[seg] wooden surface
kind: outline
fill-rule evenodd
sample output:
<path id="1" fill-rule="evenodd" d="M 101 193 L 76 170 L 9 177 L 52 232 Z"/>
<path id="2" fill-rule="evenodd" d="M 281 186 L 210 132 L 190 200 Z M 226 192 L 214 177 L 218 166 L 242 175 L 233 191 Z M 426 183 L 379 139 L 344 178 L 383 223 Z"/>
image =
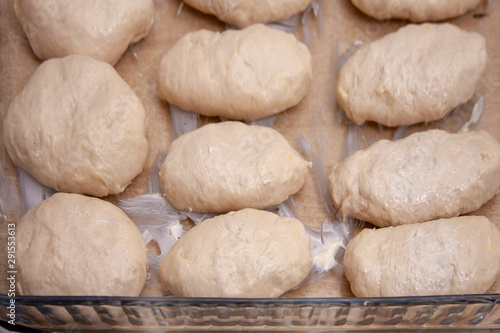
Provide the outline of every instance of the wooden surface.
<path id="1" fill-rule="evenodd" d="M 298 148 L 297 139 L 301 134 L 313 145 L 313 149 L 322 156 L 327 174 L 333 165 L 343 158 L 348 125 L 338 108 L 335 92 L 339 56 L 349 49 L 357 38 L 366 42 L 377 39 L 404 26 L 405 21 L 378 22 L 355 9 L 348 0 L 322 0 L 322 18 L 311 15 L 308 26 L 313 35 L 309 46 L 313 59 L 313 82 L 309 93 L 301 103 L 278 116 L 274 128 L 283 134 L 291 144 Z M 184 5 L 178 14 L 181 1 L 176 0 L 155 1 L 156 10 L 154 27 L 148 37 L 129 48 L 115 67 L 121 76 L 129 83 L 143 103 L 147 113 L 147 136 L 149 143 L 148 158 L 144 170 L 120 196 L 131 197 L 145 193 L 149 170 L 156 161 L 159 152 L 165 152 L 172 138 L 172 132 L 168 104 L 159 99 L 156 92 L 156 74 L 161 56 L 180 38 L 188 32 L 203 29 L 222 31 L 226 26 L 214 18 L 200 13 Z M 500 1 L 494 0 L 489 6 L 487 0 L 473 11 L 450 22 L 470 31 L 477 31 L 487 38 L 488 66 L 477 88 L 477 96 L 484 96 L 486 100 L 483 118 L 478 125 L 472 126 L 471 130 L 484 129 L 500 140 Z M 22 28 L 13 13 L 13 0 L 0 0 L 0 16 L 1 42 L 0 117 L 3 119 L 12 100 L 25 84 L 40 62 L 33 54 Z M 304 186 L 294 197 L 302 222 L 309 226 L 318 229 L 328 216 L 327 210 L 321 201 L 314 171 L 310 170 Z M 289 292 L 283 297 L 353 297 L 340 266 L 318 281 Z M 18 221 L 20 212 L 10 209 L 18 204 L 17 173 L 2 144 L 0 148 L 0 161 L 4 171 L 3 177 L 0 181 L 2 200 L 7 211 L 7 221 Z M 474 213 L 487 216 L 500 227 L 500 194 Z M 393 136 L 394 129 L 382 128 L 370 123 L 360 129 L 380 138 Z M 154 275 L 146 288 L 148 295 L 162 295 L 157 279 Z M 0 244 L 6 244 L 7 226 L 3 222 L 0 231 Z M 500 293 L 500 281 L 498 280 L 489 293 Z M 1 278 L 0 292 L 6 293 L 7 287 L 6 280 Z M 303 26 L 299 26 L 296 33 L 299 39 L 303 38 Z M 2 277 L 5 273 L 6 259 L 0 263 Z M 411 127 L 409 131 L 421 130 L 422 125 Z M 2 246 L 2 258 L 6 258 L 6 247 Z M 3 126 L 0 126 L 0 141 L 3 136 Z"/>

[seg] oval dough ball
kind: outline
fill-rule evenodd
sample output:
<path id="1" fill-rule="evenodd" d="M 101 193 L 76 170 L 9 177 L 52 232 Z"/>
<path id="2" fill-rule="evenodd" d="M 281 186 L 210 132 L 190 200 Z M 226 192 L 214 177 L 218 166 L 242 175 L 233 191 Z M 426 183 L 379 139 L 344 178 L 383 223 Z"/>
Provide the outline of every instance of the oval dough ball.
<path id="1" fill-rule="evenodd" d="M 360 10 L 366 14 L 379 20 L 398 19 L 407 19 L 412 22 L 418 22 L 441 21 L 460 16 L 475 8 L 482 0 L 400 0 L 396 1 L 392 0 L 351 0 L 354 5 Z"/>
<path id="2" fill-rule="evenodd" d="M 40 65 L 20 94 L 16 96 L 9 108 L 4 124 L 4 141 L 8 152 L 14 163 L 27 171 L 41 183 L 58 191 L 88 194 L 101 197 L 122 192 L 125 188 L 141 171 L 145 162 L 148 146 L 146 139 L 145 110 L 134 92 L 109 64 L 81 55 L 73 55 L 64 58 L 47 60 Z"/>
<path id="3" fill-rule="evenodd" d="M 398 141 L 381 140 L 364 150 L 358 151 L 335 166 L 329 177 L 331 194 L 335 205 L 339 210 L 344 218 L 352 217 L 369 222 L 380 227 L 426 221 L 444 217 L 451 217 L 474 211 L 496 195 L 500 187 L 500 145 L 496 139 L 484 131 L 451 134 L 441 130 L 431 130 L 411 135 Z"/>
<path id="4" fill-rule="evenodd" d="M 213 0 L 209 1 L 203 0 L 187 0 L 184 2 L 203 13 L 216 16 L 221 21 L 243 28 L 256 23 L 264 23 L 281 21 L 286 19 L 305 10 L 309 4 L 313 2 L 314 0 L 221 0 Z"/>
<path id="5" fill-rule="evenodd" d="M 108 0 L 104 1 L 96 0 L 53 0 L 49 1 L 27 0 L 16 0 L 14 8 L 17 16 L 20 21 L 35 55 L 40 59 L 57 58 L 73 54 L 87 55 L 114 65 L 126 50 L 130 43 L 135 43 L 148 35 L 153 23 L 154 15 L 154 0 Z"/>
<path id="6" fill-rule="evenodd" d="M 255 120 L 279 113 L 299 103 L 308 92 L 312 77 L 311 55 L 306 46 L 298 41 L 293 35 L 258 24 L 242 30 L 230 30 L 220 33 L 203 30 L 187 34 L 182 38 L 162 57 L 159 69 L 158 86 L 158 93 L 161 98 L 187 111 L 195 111 L 207 116 L 223 116 L 231 119 L 246 120 Z"/>
<path id="7" fill-rule="evenodd" d="M 352 292 L 359 297 L 421 296 L 426 295 L 467 294 L 485 293 L 494 283 L 500 267 L 500 231 L 488 218 L 479 216 L 465 216 L 408 225 L 378 229 L 365 229 L 355 236 L 348 245 L 344 257 L 344 267 L 346 276 L 350 283 Z"/>
<path id="8" fill-rule="evenodd" d="M 388 126 L 399 126 L 432 121 L 440 119 L 455 107 L 468 101 L 472 96 L 487 62 L 485 40 L 481 35 L 464 31 L 457 27 L 449 24 L 425 24 L 421 25 L 409 25 L 378 40 L 361 47 L 343 66 L 340 70 L 337 87 L 338 102 L 345 111 L 348 118 L 359 125 L 369 120 Z"/>
<path id="9" fill-rule="evenodd" d="M 160 171 L 161 186 L 169 202 L 179 209 L 200 212 L 225 212 L 247 208 L 265 208 L 281 203 L 301 188 L 304 182 L 310 163 L 306 162 L 289 144 L 281 134 L 272 128 L 260 126 L 251 126 L 238 122 L 223 122 L 215 124 L 209 124 L 181 136 L 172 142 Z"/>
<path id="10" fill-rule="evenodd" d="M 309 238 L 301 222 L 292 218 L 282 218 L 270 212 L 251 209 L 245 209 L 237 212 L 233 212 L 203 221 L 182 236 L 163 259 L 160 266 L 160 277 L 163 289 L 169 290 L 179 297 L 278 297 L 301 282 L 308 274 L 313 264 Z"/>
<path id="11" fill-rule="evenodd" d="M 77 194 L 57 193 L 29 210 L 22 218 L 17 228 L 17 255 L 18 283 L 20 294 L 27 295 L 138 296 L 145 284 L 148 265 L 147 248 L 142 236 L 135 224 L 117 207 L 106 201 Z"/>

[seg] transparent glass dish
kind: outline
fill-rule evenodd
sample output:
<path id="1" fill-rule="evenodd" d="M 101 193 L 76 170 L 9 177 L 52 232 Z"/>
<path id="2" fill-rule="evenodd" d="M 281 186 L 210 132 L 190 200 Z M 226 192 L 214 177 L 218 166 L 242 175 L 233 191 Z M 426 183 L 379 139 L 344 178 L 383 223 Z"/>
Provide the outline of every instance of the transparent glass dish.
<path id="1" fill-rule="evenodd" d="M 284 330 L 357 330 L 376 329 L 380 330 L 397 329 L 449 329 L 453 328 L 468 329 L 500 329 L 500 293 L 490 295 L 477 295 L 377 298 L 303 298 L 247 299 L 182 298 L 173 297 L 159 298 L 83 297 L 37 297 L 31 296 L 15 298 L 16 324 L 59 331 L 102 330 L 124 330 L 137 331 L 193 329 L 234 330 L 242 329 L 261 330 L 279 329 Z M 0 295 L 1 320 L 9 320 L 6 316 L 11 299 L 5 295 Z"/>
<path id="2" fill-rule="evenodd" d="M 130 331 L 229 330 L 280 331 L 379 330 L 420 330 L 425 329 L 500 330 L 500 293 L 482 295 L 468 295 L 378 298 L 355 298 L 339 297 L 317 298 L 228 299 L 216 298 L 140 297 L 56 297 L 22 296 L 12 298 L 5 294 L 0 294 L 0 320 L 7 322 L 13 318 L 8 316 L 14 308 L 15 324 L 50 331 L 78 331 L 117 330 Z M 328 64 L 334 63 L 323 71 L 338 74 L 340 67 L 350 54 L 349 46 L 354 40 L 354 47 L 359 44 L 358 37 L 367 41 L 396 28 L 404 22 L 380 23 L 357 15 L 350 8 L 349 1 L 324 1 L 324 13 L 311 22 L 313 29 L 301 31 L 305 42 L 312 42 L 313 36 L 317 39 L 316 43 L 335 44 L 334 54 L 316 51 L 316 57 L 328 55 Z M 166 40 L 171 41 L 170 27 L 193 14 L 186 8 L 182 11 L 178 1 L 157 0 L 155 29 L 143 45 L 131 46 L 128 51 L 128 58 L 117 70 L 126 73 L 128 63 L 136 66 L 141 78 L 156 78 L 156 68 L 151 59 L 159 60 L 158 54 L 164 50 Z M 358 126 L 349 122 L 342 111 L 338 111 L 332 89 L 332 96 L 311 104 L 304 108 L 317 116 L 314 128 L 326 122 L 321 115 L 333 114 L 338 118 L 333 120 L 347 128 L 345 154 L 349 156 L 355 149 L 364 148 L 380 138 L 396 139 L 419 130 L 418 126 L 403 127 L 395 130 L 380 127 L 373 124 Z M 1 2 L 2 49 L 1 66 L 9 75 L 1 78 L 2 83 L 15 78 L 18 85 L 26 79 L 26 73 L 17 71 L 28 65 L 19 66 L 16 59 L 26 60 L 29 66 L 34 66 L 32 56 L 21 51 L 29 47 L 18 23 L 13 17 L 13 9 L 9 2 Z M 460 26 L 487 33 L 492 45 L 497 45 L 497 30 L 487 30 L 498 26 L 498 6 L 491 1 L 489 7 L 480 7 L 477 13 L 452 21 Z M 426 128 L 442 128 L 453 132 L 458 130 L 471 119 L 470 114 L 477 100 L 473 98 L 469 104 L 456 110 L 440 122 L 426 124 Z M 480 92 L 491 105 L 495 104 L 499 85 L 495 70 L 491 69 L 480 82 Z M 8 176 L 0 167 L 0 188 L 5 194 L 1 198 L 6 207 L 19 206 L 18 188 L 6 181 Z M 141 79 L 134 86 L 140 91 L 146 85 L 151 108 L 161 110 L 165 106 L 156 100 L 155 85 Z M 341 35 L 347 22 L 339 13 L 347 17 L 357 16 L 357 25 L 348 25 L 353 32 L 349 35 Z M 498 129 L 491 112 L 487 122 L 482 122 L 484 128 Z M 19 215 L 0 215 L 0 222 L 18 221 Z M 0 151 L 2 168 L 5 162 L 3 142 Z M 333 29 L 337 35 L 331 41 L 325 38 Z M 129 72 L 125 76 L 132 82 L 137 75 Z M 310 15 L 307 11 L 302 19 L 304 27 Z M 8 99 L 5 95 L 0 106 L 6 108 Z M 317 147 L 328 141 L 318 140 Z M 4 211 L 0 200 L 0 213 Z M 176 11 L 176 15 L 167 16 Z M 189 26 L 180 24 L 180 28 Z"/>

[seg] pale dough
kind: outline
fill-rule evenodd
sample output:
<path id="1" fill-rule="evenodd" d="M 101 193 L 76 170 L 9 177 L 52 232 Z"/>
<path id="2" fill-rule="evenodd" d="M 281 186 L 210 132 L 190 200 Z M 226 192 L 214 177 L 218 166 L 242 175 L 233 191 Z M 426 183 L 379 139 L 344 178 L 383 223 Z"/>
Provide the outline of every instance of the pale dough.
<path id="1" fill-rule="evenodd" d="M 161 98 L 187 111 L 194 111 L 207 116 L 223 116 L 227 118 L 241 120 L 255 120 L 279 113 L 299 103 L 308 92 L 312 78 L 311 55 L 307 47 L 296 39 L 294 35 L 259 24 L 242 30 L 228 30 L 221 33 L 204 30 L 186 34 L 162 57 L 159 69 L 158 84 L 158 93 Z"/>
<path id="2" fill-rule="evenodd" d="M 39 182 L 58 191 L 88 194 L 101 197 L 122 192 L 132 179 L 140 173 L 144 165 L 148 149 L 148 143 L 146 139 L 145 112 L 141 102 L 130 87 L 109 64 L 81 55 L 72 55 L 64 58 L 47 60 L 40 65 L 21 92 L 13 101 L 8 109 L 4 124 L 4 143 L 13 162 L 35 177 Z"/>
<path id="3" fill-rule="evenodd" d="M 140 232 L 133 222 L 117 207 L 105 201 L 76 194 L 57 193 L 29 210 L 22 218 L 17 228 L 16 258 L 17 262 L 19 292 L 24 295 L 31 295 L 138 296 L 145 284 L 148 265 L 147 248 Z"/>
<path id="4" fill-rule="evenodd" d="M 154 0 L 108 0 L 104 1 L 96 0 L 16 0 L 14 8 L 17 16 L 20 21 L 35 55 L 40 59 L 57 58 L 73 54 L 80 54 L 87 55 L 114 65 L 126 50 L 130 43 L 134 43 L 147 36 L 152 26 L 154 17 Z"/>
<path id="5" fill-rule="evenodd" d="M 496 139 L 484 131 L 451 134 L 441 130 L 430 130 L 424 132 L 416 133 L 398 141 L 381 140 L 364 150 L 360 150 L 333 167 L 329 177 L 331 194 L 335 205 L 344 218 L 351 217 L 366 221 L 381 227 L 385 226 L 419 222 L 445 217 L 451 217 L 470 212 L 475 210 L 495 196 L 500 187 L 500 145 Z"/>
<path id="6" fill-rule="evenodd" d="M 351 0 L 356 7 L 366 14 L 379 20 L 398 19 L 407 19 L 412 22 L 417 22 L 440 21 L 460 16 L 475 8 L 482 0 L 393 0 Z"/>
<path id="7" fill-rule="evenodd" d="M 160 266 L 160 277 L 163 288 L 181 297 L 278 297 L 301 282 L 308 275 L 313 263 L 310 246 L 310 239 L 300 221 L 290 218 L 282 218 L 270 212 L 251 209 L 245 209 L 237 212 L 233 212 L 203 221 L 183 235 L 164 258 Z"/>
<path id="8" fill-rule="evenodd" d="M 221 0 L 185 0 L 186 3 L 196 9 L 206 14 L 214 15 L 219 19 L 224 22 L 243 28 L 256 23 L 264 23 L 281 21 L 286 19 L 305 10 L 309 4 L 313 2 L 314 0 Z"/>
<path id="9" fill-rule="evenodd" d="M 345 111 L 348 118 L 359 125 L 369 120 L 388 126 L 399 126 L 432 121 L 440 119 L 455 107 L 468 101 L 472 96 L 487 62 L 485 39 L 478 33 L 467 32 L 451 24 L 424 24 L 420 25 L 408 25 L 394 33 L 389 34 L 379 40 L 364 45 L 343 65 L 340 71 L 337 86 L 337 95 L 339 104 Z"/>
<path id="10" fill-rule="evenodd" d="M 299 190 L 303 185 L 310 163 L 306 162 L 290 145 L 280 133 L 271 128 L 260 126 L 251 126 L 238 122 L 223 122 L 215 124 L 209 124 L 179 137 L 171 143 L 160 171 L 161 186 L 169 202 L 179 209 L 200 212 L 225 212 L 247 208 L 266 208 L 280 203 Z"/>
<path id="11" fill-rule="evenodd" d="M 344 267 L 346 276 L 350 283 L 352 292 L 357 296 L 362 297 L 412 296 L 485 293 L 494 283 L 500 267 L 500 231 L 488 218 L 480 216 L 465 216 L 401 226 L 377 229 L 365 229 L 353 238 L 347 247 L 344 257 Z"/>

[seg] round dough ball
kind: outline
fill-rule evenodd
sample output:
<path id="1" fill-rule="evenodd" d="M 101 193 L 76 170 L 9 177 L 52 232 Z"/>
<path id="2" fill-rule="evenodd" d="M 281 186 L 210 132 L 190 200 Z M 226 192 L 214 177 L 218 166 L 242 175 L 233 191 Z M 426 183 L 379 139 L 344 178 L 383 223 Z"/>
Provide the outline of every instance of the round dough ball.
<path id="1" fill-rule="evenodd" d="M 22 218 L 17 228 L 17 256 L 18 284 L 20 293 L 26 295 L 67 295 L 138 296 L 145 284 L 148 266 L 147 248 L 140 232 L 133 222 L 117 207 L 106 201 L 77 194 L 57 193 L 29 210 Z"/>
<path id="2" fill-rule="evenodd" d="M 313 264 L 310 245 L 310 239 L 301 221 L 291 218 L 282 218 L 270 212 L 251 209 L 245 209 L 237 212 L 233 212 L 203 221 L 182 236 L 163 259 L 160 266 L 160 277 L 163 289 L 172 291 L 176 296 L 185 297 L 278 297 L 301 282 L 308 274 Z"/>
<path id="3" fill-rule="evenodd" d="M 8 152 L 14 163 L 24 169 L 43 184 L 59 191 L 94 195 L 99 197 L 122 192 L 129 183 L 141 172 L 147 155 L 148 145 L 145 135 L 145 110 L 134 92 L 109 64 L 81 55 L 73 55 L 64 58 L 48 60 L 41 64 L 21 92 L 13 101 L 8 110 L 4 125 L 4 141 Z"/>
<path id="4" fill-rule="evenodd" d="M 306 162 L 278 131 L 271 128 L 260 126 L 251 126 L 238 122 L 227 122 L 209 124 L 181 136 L 172 142 L 160 171 L 161 186 L 169 202 L 179 209 L 200 212 L 226 212 L 247 208 L 266 208 L 280 203 L 299 190 L 304 183 L 310 163 Z"/>
<path id="5" fill-rule="evenodd" d="M 16 0 L 14 7 L 17 16 L 20 21 L 35 55 L 40 59 L 57 58 L 73 54 L 80 54 L 87 55 L 114 65 L 125 51 L 130 43 L 135 43 L 148 35 L 154 21 L 154 0 L 53 0 L 49 1 L 29 0 Z"/>
<path id="6" fill-rule="evenodd" d="M 207 14 L 216 16 L 221 21 L 243 28 L 255 23 L 264 23 L 281 21 L 286 19 L 305 10 L 309 4 L 315 0 L 222 0 L 213 0 L 209 1 L 203 0 L 184 0 L 187 4 L 200 11 Z"/>
<path id="7" fill-rule="evenodd" d="M 242 30 L 228 30 L 221 33 L 204 30 L 189 33 L 179 40 L 161 59 L 158 77 L 158 91 L 159 97 L 187 111 L 193 111 L 208 116 L 221 116 L 237 120 L 254 120 L 274 115 L 298 104 L 308 93 L 312 78 L 311 55 L 307 47 L 296 39 L 294 35 L 265 26 L 260 23 Z"/>
<path id="8" fill-rule="evenodd" d="M 354 5 L 360 10 L 366 14 L 379 20 L 398 19 L 407 19 L 412 22 L 416 22 L 441 21 L 460 16 L 476 7 L 482 0 L 396 0 L 351 0 Z"/>

